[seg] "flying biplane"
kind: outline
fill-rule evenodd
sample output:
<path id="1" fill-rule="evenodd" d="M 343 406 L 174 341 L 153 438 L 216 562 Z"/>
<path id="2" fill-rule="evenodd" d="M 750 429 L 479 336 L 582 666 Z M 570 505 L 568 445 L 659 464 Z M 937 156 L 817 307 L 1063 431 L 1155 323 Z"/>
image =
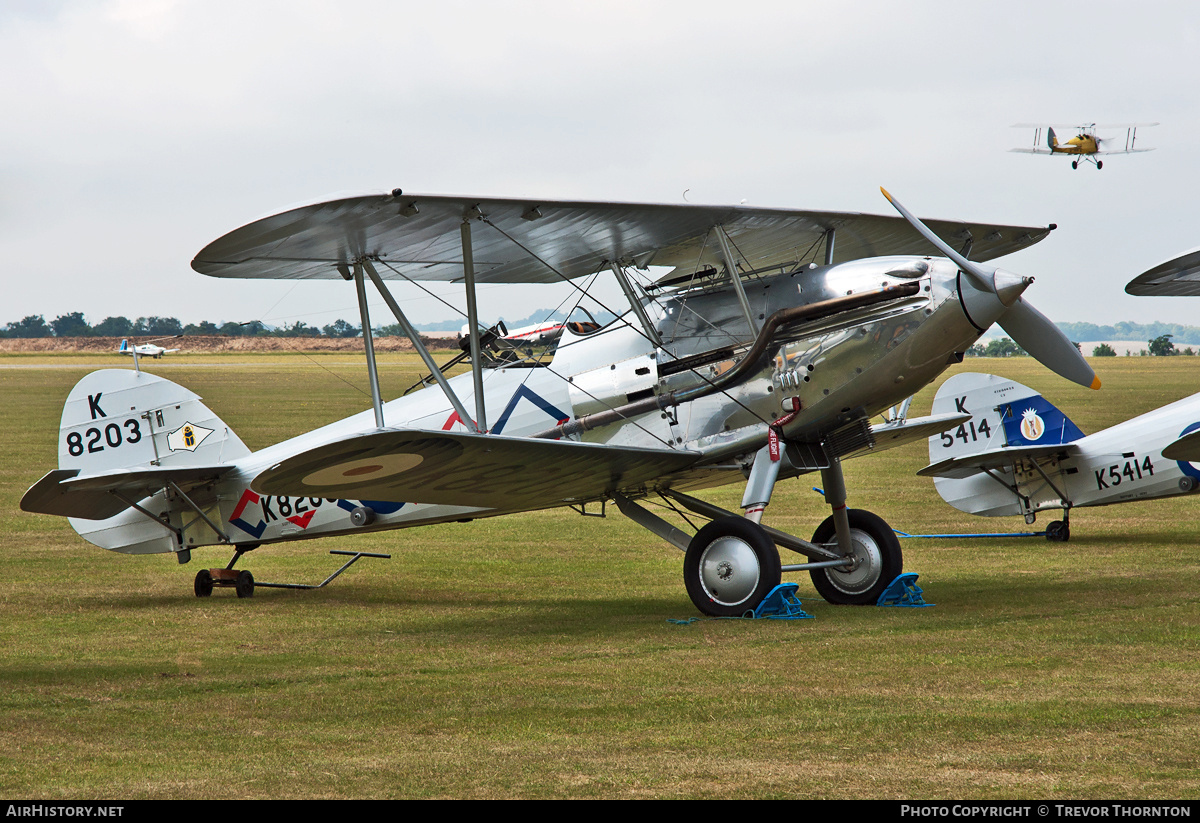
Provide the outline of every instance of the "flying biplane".
<path id="1" fill-rule="evenodd" d="M 165 354 L 179 351 L 179 349 L 169 349 L 156 345 L 152 342 L 130 346 L 128 339 L 122 339 L 117 353 L 125 355 L 130 355 L 136 357 L 152 357 L 156 359 L 160 358 Z M 174 339 L 172 338 L 159 338 L 162 339 Z"/>
<path id="2" fill-rule="evenodd" d="M 960 413 L 971 418 L 928 439 L 930 464 L 917 474 L 934 477 L 936 489 L 945 501 L 961 511 L 982 516 L 1024 516 L 1027 523 L 1033 523 L 1039 510 L 1062 510 L 1062 520 L 1052 521 L 1046 529 L 1047 540 L 1068 541 L 1070 509 L 1177 496 L 1195 491 L 1200 483 L 1200 393 L 1086 436 L 1069 418 L 1035 391 L 1014 381 L 988 374 L 964 373 L 951 377 L 937 390 L 932 414 Z"/>
<path id="3" fill-rule="evenodd" d="M 1034 128 L 1033 146 L 1029 148 L 1012 148 L 1012 152 L 1048 155 L 1058 154 L 1075 155 L 1092 164 L 1099 170 L 1104 164 L 1097 156 L 1152 151 L 1152 148 L 1136 148 L 1136 129 L 1154 126 L 1158 123 L 1103 125 L 1089 124 L 1065 127 L 1076 131 L 1076 135 L 1063 143 L 1059 143 L 1053 126 L 1034 124 L 1016 124 L 1013 128 Z M 1100 138 L 1097 134 L 1099 129 L 1125 129 L 1124 148 L 1117 148 L 1120 138 Z M 1046 134 L 1046 148 L 1040 146 L 1043 127 Z M 1073 169 L 1078 169 L 1079 159 L 1074 159 L 1071 164 Z"/>
<path id="4" fill-rule="evenodd" d="M 892 199 L 902 217 L 725 206 L 633 204 L 411 195 L 397 191 L 314 203 L 250 223 L 209 244 L 191 262 L 196 271 L 218 278 L 336 279 L 353 283 L 360 310 L 372 406 L 357 415 L 253 453 L 193 392 L 157 376 L 118 369 L 85 375 L 66 399 L 59 437 L 59 465 L 25 494 L 23 509 L 66 516 L 84 538 L 105 549 L 136 554 L 172 552 L 184 563 L 201 546 L 225 546 L 235 553 L 227 568 L 200 570 L 195 593 L 209 595 L 215 582 L 252 595 L 253 575 L 232 568 L 242 554 L 265 543 L 464 520 L 553 507 L 603 514 L 608 504 L 683 551 L 686 590 L 700 611 L 715 616 L 750 612 L 780 581 L 781 572 L 808 572 L 820 594 L 832 603 L 871 604 L 902 569 L 901 549 L 892 529 L 870 512 L 848 509 L 841 460 L 930 436 L 968 418 L 959 412 L 918 419 L 871 420 L 937 377 L 995 322 L 1047 367 L 1085 386 L 1099 387 L 1093 372 L 1067 338 L 1021 296 L 1033 280 L 979 262 L 1029 247 L 1053 229 L 931 220 L 929 228 Z M 615 277 L 630 305 L 604 326 L 584 316 L 569 316 L 553 345 L 528 357 L 480 331 L 475 288 L 483 283 L 571 283 L 598 274 Z M 471 370 L 449 379 L 422 344 L 385 280 L 464 282 Z M 376 371 L 366 284 L 373 285 L 429 369 L 428 386 L 384 403 Z M 820 471 L 830 515 L 807 541 L 760 523 L 777 481 Z M 741 516 L 693 496 L 693 491 L 728 483 L 745 483 Z M 692 536 L 646 506 L 655 502 L 711 520 Z M 643 289 L 636 277 L 661 266 L 671 270 Z M 777 546 L 798 553 L 802 562 L 782 566 Z M 930 243 L 949 259 L 925 255 Z"/>

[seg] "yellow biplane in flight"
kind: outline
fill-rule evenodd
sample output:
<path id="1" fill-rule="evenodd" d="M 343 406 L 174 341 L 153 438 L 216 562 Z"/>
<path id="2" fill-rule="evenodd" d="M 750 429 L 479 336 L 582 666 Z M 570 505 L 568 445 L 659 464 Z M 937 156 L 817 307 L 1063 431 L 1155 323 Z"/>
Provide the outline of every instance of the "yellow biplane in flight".
<path id="1" fill-rule="evenodd" d="M 1137 129 L 1159 125 L 1155 123 L 1139 123 L 1134 124 L 1062 126 L 1058 127 L 1076 130 L 1076 135 L 1065 142 L 1059 142 L 1053 125 L 1025 124 L 1015 124 L 1013 128 L 1034 128 L 1033 146 L 1029 148 L 1014 148 L 1009 151 L 1043 155 L 1064 154 L 1077 156 L 1071 163 L 1073 169 L 1078 169 L 1079 157 L 1101 169 L 1104 162 L 1098 159 L 1099 155 L 1134 153 L 1154 150 L 1153 148 L 1135 148 Z M 1102 138 L 1097 135 L 1097 129 L 1125 129 L 1124 148 L 1109 147 L 1119 145 L 1119 137 Z M 1041 146 L 1043 128 L 1046 136 L 1045 147 Z"/>

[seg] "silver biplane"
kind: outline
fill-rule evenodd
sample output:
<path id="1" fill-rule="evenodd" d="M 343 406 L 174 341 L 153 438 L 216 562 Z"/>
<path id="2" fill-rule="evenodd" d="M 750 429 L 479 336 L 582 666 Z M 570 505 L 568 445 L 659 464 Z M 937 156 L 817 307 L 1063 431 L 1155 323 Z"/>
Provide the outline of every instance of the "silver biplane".
<path id="1" fill-rule="evenodd" d="M 1062 519 L 1047 524 L 1046 539 L 1067 542 L 1070 535 L 1070 510 L 1190 494 L 1200 486 L 1200 394 L 1193 395 L 1087 436 L 1067 416 L 1034 390 L 1008 379 L 987 374 L 963 373 L 951 377 L 938 390 L 932 408 L 933 415 L 954 413 L 969 415 L 969 419 L 928 438 L 930 464 L 917 474 L 933 477 L 937 491 L 947 503 L 967 513 L 984 516 L 1024 516 L 1026 523 L 1035 523 L 1037 511 L 1062 510 Z"/>
<path id="2" fill-rule="evenodd" d="M 344 280 L 356 289 L 373 407 L 351 417 L 254 453 L 193 392 L 157 376 L 125 370 L 96 371 L 80 380 L 65 402 L 59 442 L 59 464 L 21 500 L 25 510 L 64 515 L 85 539 L 105 549 L 135 554 L 173 552 L 182 563 L 200 546 L 225 546 L 235 553 L 227 568 L 200 570 L 195 593 L 209 595 L 215 582 L 252 594 L 253 577 L 233 567 L 242 554 L 265 543 L 464 520 L 553 507 L 614 507 L 685 553 L 684 578 L 692 602 L 707 615 L 741 615 L 753 609 L 787 572 L 808 571 L 819 593 L 832 603 L 871 604 L 903 568 L 898 540 L 879 516 L 848 507 L 841 460 L 929 436 L 965 419 L 959 414 L 871 421 L 934 379 L 995 322 L 1038 360 L 1068 379 L 1097 388 L 1096 376 L 1069 340 L 1021 297 L 1032 280 L 980 263 L 1041 241 L 1052 229 L 932 220 L 928 228 L 893 200 L 902 217 L 725 206 L 631 204 L 414 195 L 396 191 L 306 205 L 248 224 L 211 243 L 194 258 L 193 269 L 212 277 Z M 478 322 L 478 284 L 575 282 L 598 273 L 616 278 L 630 307 L 605 326 L 584 315 L 569 317 L 542 352 L 529 353 Z M 424 347 L 386 281 L 461 281 L 465 288 L 470 371 L 449 379 Z M 368 285 L 375 287 L 429 370 L 426 387 L 384 403 L 377 377 L 367 300 Z M 808 541 L 760 523 L 777 481 L 808 472 L 820 472 L 830 515 Z M 698 488 L 745 483 L 740 515 L 692 496 Z M 711 520 L 692 536 L 646 506 L 657 501 Z M 653 267 L 671 271 L 643 289 L 633 275 Z M 796 553 L 802 562 L 782 566 L 777 546 Z M 930 243 L 949 259 L 927 256 Z"/>

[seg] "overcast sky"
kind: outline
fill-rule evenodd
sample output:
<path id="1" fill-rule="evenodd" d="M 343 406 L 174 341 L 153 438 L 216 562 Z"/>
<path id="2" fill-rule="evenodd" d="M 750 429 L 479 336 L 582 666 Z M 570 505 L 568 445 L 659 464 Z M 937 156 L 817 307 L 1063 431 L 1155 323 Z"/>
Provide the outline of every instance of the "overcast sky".
<path id="1" fill-rule="evenodd" d="M 1045 242 L 1001 261 L 1006 268 L 1038 278 L 1025 297 L 1056 321 L 1166 321 L 1200 325 L 1200 299 L 1128 297 L 1123 285 L 1141 271 L 1200 243 L 1197 139 L 1200 135 L 1200 7 L 1190 3 L 762 2 L 338 2 L 182 0 L 1 0 L 0 16 L 0 265 L 4 266 L 1 322 L 81 311 L 92 324 L 114 315 L 326 325 L 339 317 L 358 323 L 351 285 L 217 280 L 194 273 L 188 263 L 199 249 L 228 230 L 297 202 L 341 191 L 385 191 L 660 202 L 698 202 L 890 213 L 881 184 L 920 216 L 1060 227 Z M 1012 123 L 1160 122 L 1137 136 L 1153 152 L 1107 158 L 1103 169 L 1006 151 L 1032 142 L 1033 133 Z M 514 318 L 562 299 L 553 288 L 492 286 L 483 291 L 481 314 Z M 397 288 L 418 323 L 453 315 L 431 299 Z"/>

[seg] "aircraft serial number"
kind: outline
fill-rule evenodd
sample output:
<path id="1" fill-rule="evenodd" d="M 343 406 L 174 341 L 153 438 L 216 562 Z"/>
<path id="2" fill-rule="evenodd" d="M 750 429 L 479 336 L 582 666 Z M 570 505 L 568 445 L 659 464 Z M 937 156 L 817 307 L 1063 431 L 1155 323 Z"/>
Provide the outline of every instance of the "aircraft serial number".
<path id="1" fill-rule="evenodd" d="M 1131 455 L 1132 459 L 1126 460 L 1123 464 L 1119 463 L 1094 471 L 1098 491 L 1118 486 L 1123 482 L 1133 482 L 1141 479 L 1145 476 L 1153 476 L 1153 465 L 1149 455 L 1139 462 L 1135 455 Z"/>
<path id="2" fill-rule="evenodd" d="M 278 510 L 279 514 L 285 518 L 293 516 L 298 516 L 321 507 L 323 503 L 337 503 L 335 498 L 292 498 L 281 496 L 263 496 L 260 501 L 265 522 L 279 519 L 272 509 L 273 504 Z"/>
<path id="3" fill-rule="evenodd" d="M 988 421 L 985 417 L 977 427 L 974 420 L 961 424 L 953 434 L 949 431 L 941 432 L 942 448 L 951 448 L 957 438 L 964 443 L 977 442 L 981 437 L 986 440 L 990 438 L 992 433 Z"/>
<path id="4" fill-rule="evenodd" d="M 142 436 L 137 418 L 126 419 L 122 424 L 110 423 L 101 428 L 91 427 L 82 432 L 74 431 L 68 434 L 66 439 L 68 453 L 72 456 L 82 456 L 84 452 L 93 453 L 101 452 L 108 448 L 116 448 L 125 443 L 134 444 L 140 442 Z"/>

